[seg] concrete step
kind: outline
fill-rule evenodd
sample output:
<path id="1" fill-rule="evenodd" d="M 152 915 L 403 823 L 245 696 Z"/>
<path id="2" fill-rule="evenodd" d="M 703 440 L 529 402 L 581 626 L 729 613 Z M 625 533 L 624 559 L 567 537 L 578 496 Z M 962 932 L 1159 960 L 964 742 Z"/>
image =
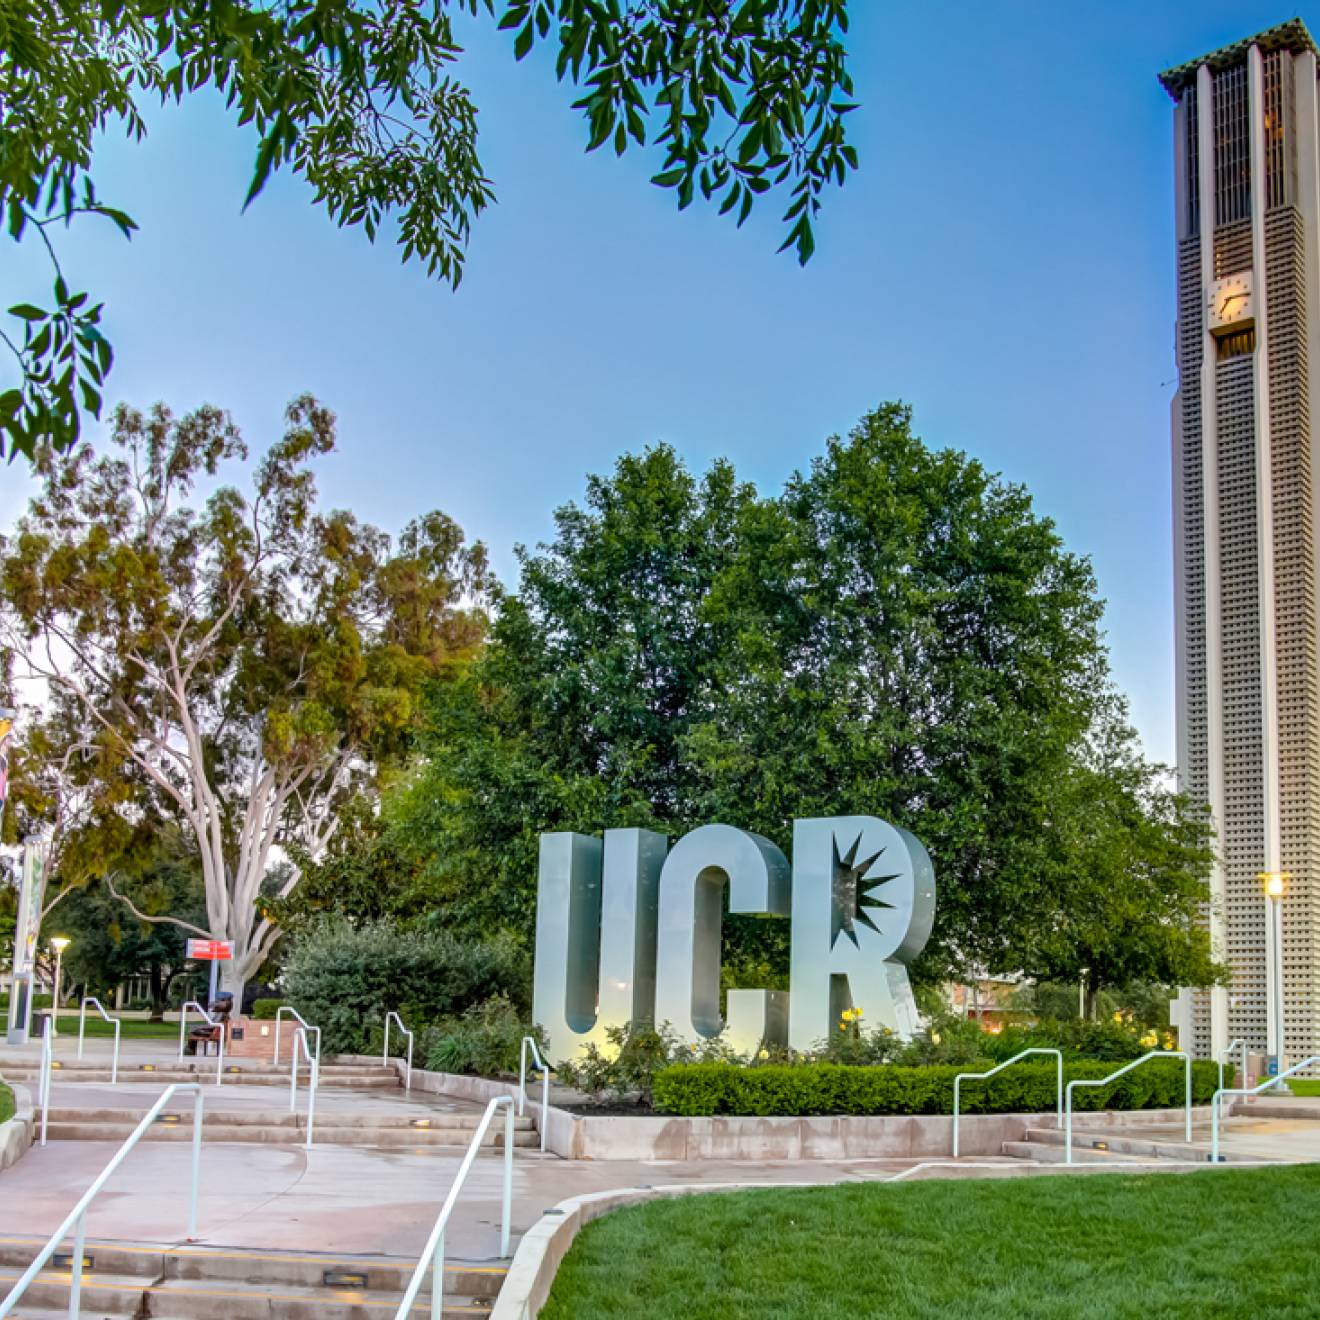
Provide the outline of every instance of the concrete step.
<path id="1" fill-rule="evenodd" d="M 454 1129 L 469 1132 L 474 1131 L 481 1115 L 475 1112 L 437 1110 L 429 1114 L 400 1113 L 341 1113 L 338 1109 L 319 1112 L 318 1123 L 344 1127 L 350 1119 L 353 1126 L 409 1131 Z M 297 1113 L 291 1113 L 288 1108 L 253 1110 L 229 1110 L 208 1107 L 204 1109 L 203 1129 L 251 1126 L 305 1128 L 306 1096 L 300 1093 Z M 49 1121 L 133 1125 L 139 1122 L 146 1107 L 85 1108 L 55 1104 L 50 1108 Z M 190 1100 L 186 1095 L 180 1108 L 164 1110 L 157 1120 L 159 1127 L 191 1127 L 193 1111 Z M 515 1131 L 533 1131 L 534 1125 L 531 1115 L 515 1116 L 513 1122 Z M 503 1127 L 503 1116 L 498 1116 L 494 1127 Z"/>
<path id="2" fill-rule="evenodd" d="M 224 1288 L 236 1283 L 288 1289 L 312 1289 L 323 1297 L 348 1288 L 401 1295 L 411 1276 L 417 1261 L 400 1257 L 293 1251 L 277 1252 L 195 1245 L 184 1246 L 97 1241 L 87 1244 L 84 1254 L 86 1272 L 135 1279 L 140 1286 L 176 1280 L 212 1283 Z M 494 1300 L 507 1272 L 507 1266 L 499 1262 L 448 1260 L 445 1269 L 445 1294 L 485 1301 Z M 0 1271 L 20 1274 L 46 1243 L 36 1238 L 0 1237 Z M 66 1242 L 60 1255 L 52 1263 L 51 1273 L 67 1273 L 71 1243 Z M 421 1294 L 429 1298 L 429 1283 Z"/>
<path id="3" fill-rule="evenodd" d="M 1024 1140 L 1020 1141 L 1007 1141 L 1002 1144 L 1002 1155 L 1048 1163 L 1065 1163 L 1066 1153 L 1061 1145 Z M 1133 1157 L 1087 1147 L 1074 1145 L 1073 1163 L 1123 1163 L 1136 1162 Z"/>
<path id="4" fill-rule="evenodd" d="M 144 1315 L 156 1320 L 388 1320 L 398 1308 L 401 1293 L 359 1288 L 332 1289 L 256 1283 L 174 1279 L 152 1282 L 137 1276 L 85 1271 L 80 1292 L 80 1314 L 111 1320 L 136 1320 Z M 19 1307 L 11 1314 L 18 1320 L 37 1320 L 45 1314 L 67 1314 L 71 1276 L 68 1270 L 42 1272 L 29 1286 Z M 489 1316 L 492 1300 L 446 1294 L 443 1309 L 444 1316 Z M 417 1300 L 408 1314 L 419 1317 L 430 1316 L 430 1298 Z M 0 1270 L 0 1286 L 8 1287 L 19 1277 L 20 1271 Z"/>
<path id="5" fill-rule="evenodd" d="M 360 1120 L 349 1125 L 316 1122 L 313 1134 L 315 1144 L 397 1149 L 435 1148 L 464 1149 L 470 1144 L 476 1122 L 466 1129 L 458 1126 L 423 1128 L 378 1127 Z M 204 1141 L 209 1143 L 272 1144 L 301 1144 L 305 1139 L 305 1125 L 215 1124 L 204 1124 Z M 123 1142 L 132 1132 L 136 1124 L 50 1120 L 47 1131 L 49 1140 Z M 191 1141 L 191 1121 L 174 1124 L 156 1124 L 141 1138 L 145 1141 Z M 539 1138 L 533 1130 L 515 1130 L 514 1149 L 527 1149 L 539 1146 Z M 492 1126 L 483 1137 L 482 1147 L 503 1148 L 503 1128 Z"/>
<path id="6" fill-rule="evenodd" d="M 1079 1149 L 1106 1151 L 1115 1155 L 1151 1160 L 1165 1159 L 1196 1162 L 1209 1162 L 1209 1146 L 1158 1136 L 1142 1135 L 1140 1130 L 1111 1129 L 1101 1132 L 1073 1130 L 1074 1158 Z M 1063 1148 L 1066 1134 L 1059 1129 L 1031 1128 L 1025 1133 L 1026 1141 Z M 1232 1157 L 1224 1155 L 1220 1162 L 1232 1162 Z"/>
<path id="7" fill-rule="evenodd" d="M 118 1075 L 119 1081 L 151 1081 L 166 1084 L 174 1082 L 213 1081 L 215 1077 L 215 1063 L 194 1068 L 159 1065 L 121 1065 Z M 320 1084 L 334 1089 L 353 1090 L 399 1090 L 402 1086 L 396 1075 L 379 1072 L 329 1072 L 323 1069 L 320 1074 Z M 289 1086 L 289 1070 L 254 1069 L 243 1065 L 226 1065 L 223 1075 L 225 1081 L 240 1082 L 245 1085 Z M 51 1070 L 54 1080 L 61 1083 L 108 1083 L 111 1078 L 111 1069 L 107 1066 L 60 1066 Z M 0 1078 L 33 1085 L 39 1081 L 39 1067 L 0 1064 Z M 301 1076 L 306 1077 L 305 1067 Z"/>
<path id="8" fill-rule="evenodd" d="M 1231 1109 L 1232 1116 L 1239 1117 L 1280 1119 L 1320 1121 L 1320 1099 L 1316 1099 L 1314 1103 L 1299 1103 L 1295 1101 L 1272 1100 L 1266 1095 L 1249 1102 L 1236 1102 Z"/>

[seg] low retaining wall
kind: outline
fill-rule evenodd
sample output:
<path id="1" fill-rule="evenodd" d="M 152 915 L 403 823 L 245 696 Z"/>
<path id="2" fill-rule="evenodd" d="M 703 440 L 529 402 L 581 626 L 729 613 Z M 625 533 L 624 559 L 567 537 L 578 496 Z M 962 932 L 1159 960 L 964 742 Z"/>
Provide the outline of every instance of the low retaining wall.
<path id="1" fill-rule="evenodd" d="M 766 1160 L 929 1159 L 952 1154 L 952 1117 L 944 1115 L 819 1116 L 807 1117 L 680 1117 L 646 1114 L 635 1116 L 595 1115 L 572 1112 L 551 1105 L 543 1116 L 538 1086 L 529 1085 L 526 1106 L 539 1128 L 545 1124 L 546 1151 L 571 1160 L 621 1161 Z M 964 1115 L 960 1121 L 960 1153 L 970 1156 L 1000 1155 L 1004 1141 L 1022 1140 L 1027 1128 L 1055 1124 L 1054 1112 Z M 518 1096 L 515 1083 L 414 1069 L 411 1084 L 415 1091 L 449 1096 L 483 1104 L 498 1096 Z M 1082 1112 L 1073 1119 L 1079 1130 L 1179 1121 L 1182 1109 Z M 1209 1119 L 1209 1107 L 1201 1107 L 1193 1115 Z M 404 1064 L 394 1061 L 402 1078 Z"/>
<path id="2" fill-rule="evenodd" d="M 0 1125 L 0 1170 L 8 1168 L 26 1153 L 33 1141 L 35 1133 L 35 1121 L 32 1097 L 26 1087 L 16 1083 L 7 1083 L 14 1094 L 16 1108 L 14 1116 Z"/>

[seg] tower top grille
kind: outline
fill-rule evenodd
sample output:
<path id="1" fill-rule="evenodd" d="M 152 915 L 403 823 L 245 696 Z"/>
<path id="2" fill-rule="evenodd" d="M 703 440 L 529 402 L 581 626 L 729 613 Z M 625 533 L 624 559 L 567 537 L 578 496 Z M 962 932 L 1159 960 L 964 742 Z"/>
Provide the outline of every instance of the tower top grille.
<path id="1" fill-rule="evenodd" d="M 1208 64 L 1215 73 L 1244 62 L 1251 45 L 1258 45 L 1264 54 L 1279 50 L 1298 52 L 1309 50 L 1320 55 L 1320 51 L 1302 19 L 1295 18 L 1193 60 L 1166 70 L 1158 75 L 1160 83 L 1175 101 L 1180 99 L 1187 87 L 1195 83 L 1197 72 L 1201 64 Z"/>

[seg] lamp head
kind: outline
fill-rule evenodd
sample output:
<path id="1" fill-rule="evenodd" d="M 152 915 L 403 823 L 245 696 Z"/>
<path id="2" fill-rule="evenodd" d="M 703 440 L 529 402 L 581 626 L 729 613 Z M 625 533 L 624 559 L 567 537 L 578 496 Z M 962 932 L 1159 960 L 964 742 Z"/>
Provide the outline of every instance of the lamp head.
<path id="1" fill-rule="evenodd" d="M 1281 872 L 1261 873 L 1266 895 L 1271 898 L 1278 899 L 1284 896 L 1288 874 Z"/>
<path id="2" fill-rule="evenodd" d="M 50 941 L 51 947 L 62 953 L 72 942 L 70 937 L 62 936 L 53 936 Z"/>

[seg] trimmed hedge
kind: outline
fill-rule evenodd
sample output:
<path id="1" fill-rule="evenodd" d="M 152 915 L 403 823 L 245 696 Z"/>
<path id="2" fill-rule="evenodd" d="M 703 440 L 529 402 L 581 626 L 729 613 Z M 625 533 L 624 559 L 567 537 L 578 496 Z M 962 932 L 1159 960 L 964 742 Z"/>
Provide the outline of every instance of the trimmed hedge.
<path id="1" fill-rule="evenodd" d="M 654 1081 L 654 1103 L 657 1111 L 682 1116 L 744 1115 L 761 1116 L 951 1114 L 954 1078 L 969 1067 L 946 1065 L 907 1067 L 897 1065 L 851 1066 L 825 1063 L 749 1066 L 716 1062 L 674 1065 L 661 1071 Z M 1052 1063 L 1019 1064 L 985 1081 L 964 1080 L 960 1089 L 960 1110 L 965 1113 L 1031 1113 L 1053 1111 L 1056 1101 L 1056 1071 Z M 1163 1108 L 1182 1105 L 1185 1073 L 1179 1059 L 1156 1059 L 1103 1088 L 1078 1088 L 1074 1093 L 1074 1110 Z M 1207 1103 L 1218 1085 L 1218 1069 L 1212 1062 L 1193 1063 L 1193 1100 Z M 1064 1063 L 1064 1081 L 1102 1078 L 1118 1066 L 1111 1061 L 1081 1061 Z M 970 1070 L 986 1071 L 992 1064 L 971 1064 Z"/>
<path id="2" fill-rule="evenodd" d="M 279 1008 L 286 1006 L 286 1001 L 278 998 L 258 998 L 253 1001 L 251 1017 L 256 1020 L 276 1020 Z"/>

